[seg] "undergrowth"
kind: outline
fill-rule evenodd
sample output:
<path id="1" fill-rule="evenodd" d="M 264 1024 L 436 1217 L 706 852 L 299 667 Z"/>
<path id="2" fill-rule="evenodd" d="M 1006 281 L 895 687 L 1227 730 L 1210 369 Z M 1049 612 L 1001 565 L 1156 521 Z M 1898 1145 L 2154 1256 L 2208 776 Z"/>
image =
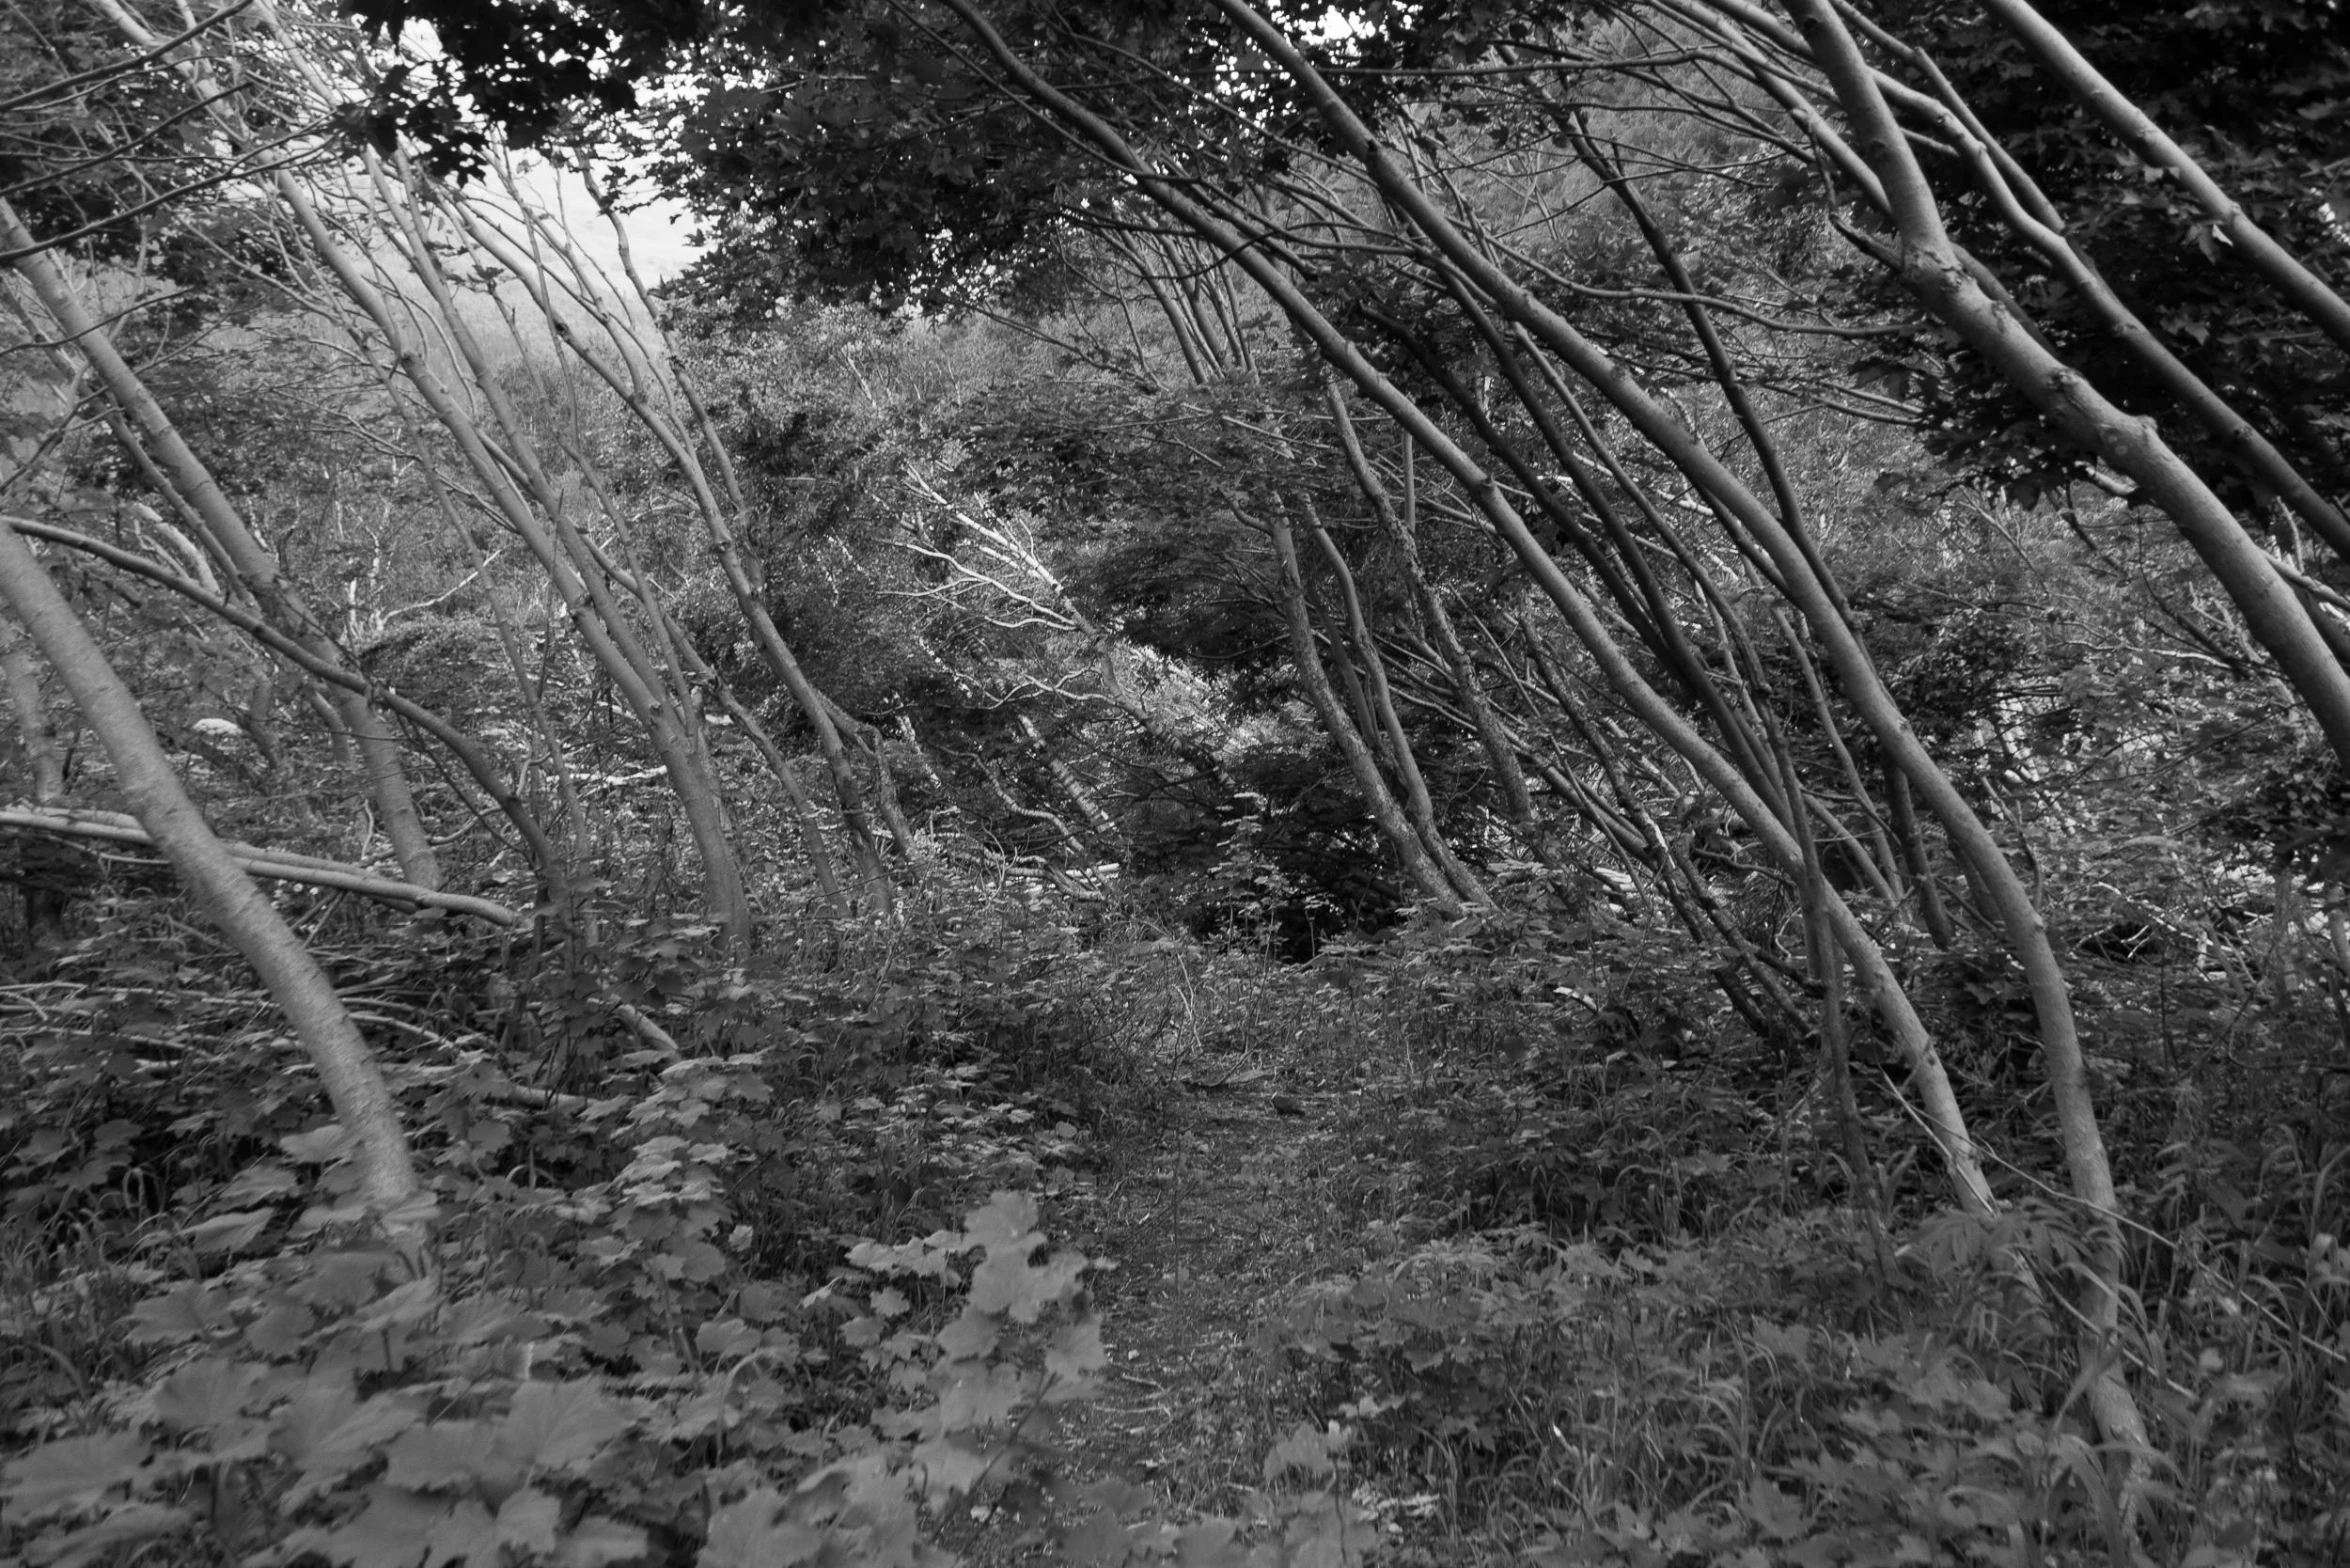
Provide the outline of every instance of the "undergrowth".
<path id="1" fill-rule="evenodd" d="M 606 913 L 598 936 L 526 949 L 422 919 L 396 931 L 324 922 L 313 936 L 382 1052 L 431 1170 L 430 1200 L 395 1239 L 352 1204 L 343 1138 L 234 964 L 155 900 L 124 896 L 50 975 L 8 989 L 0 1138 L 9 1227 L 0 1259 L 1 1550 L 38 1563 L 922 1563 L 950 1561 L 982 1534 L 1076 1562 L 1692 1564 L 2244 1564 L 2339 1560 L 2350 1544 L 2350 1304 L 2341 1138 L 2321 1107 L 2263 1121 L 2256 1109 L 2307 1068 L 2273 1016 L 2239 1020 L 2225 1071 L 2199 1075 L 2145 1056 L 2102 1066 L 2125 1109 L 2115 1153 L 2137 1209 L 2125 1334 L 2103 1352 L 2127 1365 L 2157 1450 L 2137 1493 L 2087 1420 L 2066 1308 L 2081 1247 L 2066 1206 L 2004 1166 L 1998 1221 L 1956 1217 L 1919 1162 L 1898 1081 L 1862 1071 L 1863 1190 L 1810 1058 L 1746 1033 L 1703 983 L 1703 956 L 1533 917 L 1335 945 L 1302 966 L 1247 938 L 1206 945 L 1131 909 L 1047 892 L 956 888 L 865 927 L 779 915 L 757 965 L 722 965 L 702 929 Z M 1328 1264 L 1256 1304 L 1252 1430 L 1280 1434 L 1229 1509 L 1172 1513 L 1156 1488 L 1072 1462 L 1105 1363 L 1090 1260 L 1042 1234 L 1143 1152 L 1199 1088 L 1262 1076 L 1312 1105 L 1263 1133 L 1300 1139 L 1329 1238 L 1260 1227 Z M 1993 1157 L 2046 1137 L 2028 1090 L 2002 1099 L 1989 1047 L 1968 1090 Z"/>

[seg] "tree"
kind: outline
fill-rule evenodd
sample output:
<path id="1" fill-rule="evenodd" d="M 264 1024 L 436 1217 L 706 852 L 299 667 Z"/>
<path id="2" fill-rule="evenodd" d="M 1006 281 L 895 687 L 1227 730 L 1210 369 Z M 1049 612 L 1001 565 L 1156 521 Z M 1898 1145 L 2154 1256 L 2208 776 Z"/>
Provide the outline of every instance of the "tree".
<path id="1" fill-rule="evenodd" d="M 180 782 L 137 703 L 14 527 L 0 523 L 0 595 L 60 678 L 113 761 L 118 782 L 153 842 L 165 851 L 206 913 L 252 964 L 308 1053 L 344 1130 L 353 1139 L 363 1195 L 397 1233 L 413 1230 L 415 1218 L 400 1211 L 420 1187 L 412 1155 L 383 1073 L 325 974 L 289 926 L 229 856 Z"/>

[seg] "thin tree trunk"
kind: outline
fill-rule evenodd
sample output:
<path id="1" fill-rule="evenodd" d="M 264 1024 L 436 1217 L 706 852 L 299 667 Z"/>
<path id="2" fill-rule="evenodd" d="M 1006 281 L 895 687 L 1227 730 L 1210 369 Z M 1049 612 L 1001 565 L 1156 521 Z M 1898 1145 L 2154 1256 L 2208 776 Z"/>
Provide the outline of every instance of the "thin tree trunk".
<path id="1" fill-rule="evenodd" d="M 703 867 L 705 904 L 737 951 L 748 948 L 752 921 L 737 859 L 725 833 L 715 785 L 699 767 L 660 673 L 629 630 L 612 596 L 561 515 L 561 499 L 526 449 L 517 459 L 494 451 L 469 413 L 458 405 L 383 297 L 328 228 L 309 193 L 282 168 L 273 175 L 277 191 L 340 286 L 391 348 L 400 371 L 456 445 L 502 517 L 540 563 L 569 617 L 651 741 L 683 809 Z M 403 233 L 404 247 L 471 368 L 489 374 L 447 291 L 446 281 L 413 233 Z M 525 428 L 493 383 L 480 383 L 494 415 L 511 432 Z"/>
<path id="2" fill-rule="evenodd" d="M 1093 144 L 1153 201 L 1233 260 L 1331 364 L 1355 384 L 1447 469 L 1498 531 L 1634 712 L 1729 801 L 1781 866 L 1796 875 L 1801 856 L 1768 804 L 1650 685 L 1618 647 L 1592 603 L 1558 568 L 1493 479 L 1326 318 L 1255 241 L 1200 204 L 1187 182 L 1168 178 L 1097 115 L 1040 77 L 969 0 L 942 0 L 1019 89 Z M 1994 1207 L 1975 1147 L 1932 1041 L 1875 940 L 1831 888 L 1828 915 L 1926 1102 L 1921 1110 L 1962 1204 L 1972 1212 L 1989 1213 Z M 1328 102 L 1336 98 L 1284 37 L 1235 0 L 1217 0 L 1243 27 L 1265 39 L 1285 69 Z M 1293 636 L 1311 626 L 1303 619 L 1302 586 L 1292 606 Z M 1368 133 L 1357 121 L 1344 128 L 1347 138 L 1368 142 Z"/>
<path id="3" fill-rule="evenodd" d="M 119 785 L 146 831 L 171 860 L 197 903 L 252 964 L 308 1053 L 342 1125 L 354 1136 L 362 1193 L 379 1211 L 394 1212 L 420 1190 L 410 1149 L 383 1072 L 324 973 L 280 915 L 235 863 L 186 791 L 138 704 L 17 531 L 0 524 L 0 591 L 74 699 L 111 758 Z"/>
<path id="4" fill-rule="evenodd" d="M 2061 33 L 2024 0 L 1984 0 L 1986 10 L 2006 24 L 2084 106 L 2113 130 L 2150 165 L 2170 173 L 2204 209 L 2232 246 L 2345 353 L 2350 355 L 2350 303 L 2258 226 L 2205 170 L 2093 66 Z"/>
<path id="5" fill-rule="evenodd" d="M 2125 416 L 1988 300 L 1960 263 L 1943 229 L 1933 197 L 1862 57 L 1828 0 L 1790 0 L 1790 6 L 1878 168 L 1901 238 L 1901 274 L 1922 300 L 2062 427 L 2147 490 L 2188 536 L 2316 717 L 2341 759 L 2350 763 L 2350 675 L 2332 658 L 2268 560 L 2203 482 L 2145 423 Z M 2125 1492 L 2133 1512 L 2142 1492 L 2148 1434 L 2132 1393 L 2109 1357 L 2120 1326 L 2121 1206 L 2094 1109 L 2062 974 L 2028 891 L 1963 801 L 1954 813 L 1938 795 L 1957 795 L 1937 768 L 1925 776 L 1915 762 L 1923 752 L 1897 715 L 1892 724 L 1872 721 L 1888 753 L 1900 761 L 1960 849 L 1977 867 L 2006 924 L 2034 997 L 2053 1100 L 2074 1194 L 2091 1211 L 2095 1241 L 2081 1296 L 2083 1368 L 2093 1369 L 2088 1400 L 2106 1436 L 2127 1449 Z M 1863 702 L 1847 675 L 1847 693 Z"/>
<path id="6" fill-rule="evenodd" d="M 2338 758 L 2350 766 L 2350 670 L 2345 669 L 2274 562 L 2203 479 L 2162 437 L 2155 422 L 2126 414 L 2039 340 L 2016 313 L 1993 299 L 1947 234 L 1930 185 L 1910 152 L 1871 71 L 1828 0 L 1789 0 L 1814 54 L 1860 135 L 1899 239 L 1888 259 L 1911 293 L 2065 434 L 2139 487 L 2171 520 L 2233 602 L 2247 627 L 2315 720 Z"/>
<path id="7" fill-rule="evenodd" d="M 1295 666 L 1309 701 L 1350 768 L 1366 810 L 1416 886 L 1444 916 L 1457 919 L 1464 911 L 1458 894 L 1432 858 L 1387 785 L 1365 739 L 1339 703 L 1322 666 L 1294 542 L 1287 522 L 1276 513 L 1267 523 L 1278 563 L 1279 587 Z"/>
<path id="8" fill-rule="evenodd" d="M 1334 377 L 1325 381 L 1325 394 L 1348 466 L 1384 532 L 1397 550 L 1424 618 L 1494 773 L 1514 821 L 1537 857 L 1544 855 L 1532 802 L 1514 747 L 1508 743 L 1451 616 L 1427 575 L 1416 537 L 1410 437 L 1405 435 L 1406 510 L 1401 514 L 1368 459 Z"/>
<path id="9" fill-rule="evenodd" d="M 881 905 L 890 903 L 888 875 L 875 842 L 864 798 L 828 701 L 814 686 L 768 611 L 764 593 L 753 578 L 729 516 L 746 517 L 751 513 L 729 452 L 690 378 L 670 352 L 665 383 L 684 404 L 689 420 L 679 421 L 655 406 L 640 375 L 624 376 L 590 349 L 574 331 L 558 334 L 583 365 L 626 403 L 642 427 L 661 445 L 688 483 L 718 563 L 764 661 L 806 718 L 833 782 L 860 869 Z M 452 201 L 446 204 L 471 238 L 526 286 L 550 323 L 560 320 L 542 268 L 519 256 L 470 209 Z M 585 305 L 634 371 L 650 363 L 651 354 L 634 339 L 634 331 L 603 309 L 589 289 Z M 658 319 L 657 306 L 636 271 L 623 230 L 613 224 L 624 274 L 648 313 Z M 694 447 L 694 434 L 708 450 L 719 481 L 715 486 Z M 592 197 L 605 200 L 590 171 L 584 170 Z M 551 239 L 569 255 L 567 243 L 559 234 Z M 887 768 L 876 746 L 876 768 Z M 886 793 L 886 775 L 877 784 Z"/>
<path id="10" fill-rule="evenodd" d="M 1086 820 L 1104 849 L 1115 853 L 1119 849 L 1120 837 L 1115 819 L 1098 801 L 1092 791 L 1068 764 L 1049 747 L 1032 719 L 1024 713 L 1018 720 L 1019 730 L 1044 763 L 1049 774 Z"/>
<path id="11" fill-rule="evenodd" d="M 207 468 L 186 443 L 143 381 L 114 348 L 111 338 L 83 306 L 52 255 L 39 251 L 20 257 L 15 265 L 65 336 L 69 336 L 138 433 L 140 446 L 154 457 L 201 526 L 204 536 L 270 618 L 286 627 L 320 658 L 341 664 L 339 652 L 281 578 L 275 561 L 259 543 Z M 438 860 L 416 807 L 395 739 L 367 709 L 364 696 L 338 697 L 345 725 L 358 742 L 370 798 L 401 865 L 403 879 L 420 886 L 439 888 L 442 880 Z M 10 204 L 0 199 L 0 247 L 14 250 L 33 246 L 33 239 Z"/>
<path id="12" fill-rule="evenodd" d="M 40 673 L 40 660 L 15 616 L 0 614 L 0 678 L 4 678 L 8 702 L 16 717 L 18 738 L 25 757 L 30 798 L 36 806 L 51 807 L 63 801 L 65 786 L 65 754 L 49 716 Z M 27 841 L 22 850 L 22 905 L 27 946 L 33 950 L 64 937 L 70 896 L 58 883 L 63 874 L 54 854 L 35 849 L 36 841 Z"/>
<path id="13" fill-rule="evenodd" d="M 1371 714 L 1387 741 L 1385 750 L 1404 789 L 1403 804 L 1409 821 L 1449 883 L 1467 904 L 1489 906 L 1492 900 L 1480 882 L 1454 853 L 1435 819 L 1433 803 L 1408 736 L 1396 708 L 1385 665 L 1370 625 L 1351 569 L 1307 499 L 1302 503 L 1316 543 L 1332 567 L 1339 587 L 1350 639 L 1361 657 Z"/>

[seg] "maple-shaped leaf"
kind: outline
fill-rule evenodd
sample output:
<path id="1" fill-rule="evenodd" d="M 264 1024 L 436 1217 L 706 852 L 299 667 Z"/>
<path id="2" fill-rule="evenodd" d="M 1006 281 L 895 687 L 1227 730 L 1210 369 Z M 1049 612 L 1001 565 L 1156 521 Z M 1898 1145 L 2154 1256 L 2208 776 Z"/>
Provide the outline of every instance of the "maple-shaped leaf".
<path id="1" fill-rule="evenodd" d="M 292 1359 L 315 1322 L 315 1316 L 308 1307 L 296 1301 L 288 1299 L 278 1301 L 245 1327 L 244 1338 L 247 1345 L 265 1356 L 282 1361 Z"/>
<path id="2" fill-rule="evenodd" d="M 457 1420 L 412 1427 L 402 1432 L 390 1448 L 385 1478 L 391 1485 L 426 1490 L 470 1488 L 491 1469 L 511 1476 L 514 1466 L 497 1455 L 497 1434 L 485 1421 Z"/>
<path id="3" fill-rule="evenodd" d="M 150 1451 L 148 1443 L 133 1433 L 111 1433 L 64 1439 L 44 1445 L 9 1463 L 0 1474 L 0 1495 L 13 1519 L 22 1521 L 87 1507 L 110 1491 L 135 1480 Z"/>
<path id="4" fill-rule="evenodd" d="M 216 1196 L 216 1201 L 231 1204 L 281 1197 L 297 1189 L 300 1180 L 284 1166 L 271 1162 L 257 1162 L 240 1171 Z"/>
<path id="5" fill-rule="evenodd" d="M 235 1420 L 262 1374 L 260 1367 L 205 1357 L 178 1370 L 163 1382 L 154 1395 L 154 1412 L 167 1429 L 179 1434 L 207 1431 Z"/>
<path id="6" fill-rule="evenodd" d="M 365 1311 L 354 1320 L 352 1327 L 362 1336 L 380 1336 L 391 1330 L 415 1324 L 433 1316 L 441 1305 L 438 1279 L 428 1276 L 398 1286 L 369 1303 Z"/>
<path id="7" fill-rule="evenodd" d="M 823 1533 L 798 1521 L 783 1517 L 784 1499 L 780 1493 L 763 1488 L 712 1513 L 696 1568 L 787 1568 L 813 1558 L 825 1544 Z"/>
<path id="8" fill-rule="evenodd" d="M 360 1135 L 346 1131 L 340 1121 L 329 1121 L 326 1127 L 312 1128 L 306 1133 L 287 1133 L 276 1144 L 302 1166 L 323 1166 L 350 1153 L 360 1142 Z"/>
<path id="9" fill-rule="evenodd" d="M 937 1418 L 943 1431 L 961 1431 L 1006 1422 L 1035 1391 L 1029 1375 L 1017 1367 L 957 1364 L 953 1378 L 941 1392 Z"/>
<path id="10" fill-rule="evenodd" d="M 1176 1568 L 1233 1568 L 1241 1561 L 1241 1551 L 1237 1541 L 1238 1528 L 1235 1521 L 1216 1517 L 1183 1528 L 1178 1537 Z"/>
<path id="11" fill-rule="evenodd" d="M 1842 1532 L 1830 1532 L 1812 1537 L 1784 1548 L 1782 1560 L 1799 1568 L 1835 1568 L 1855 1555 L 1853 1540 Z"/>
<path id="12" fill-rule="evenodd" d="M 543 1556 L 554 1550 L 562 1509 L 559 1499 L 533 1488 L 524 1487 L 509 1495 L 499 1508 L 496 1518 L 496 1534 L 501 1543 Z"/>
<path id="13" fill-rule="evenodd" d="M 373 1458 L 385 1445 L 416 1424 L 420 1417 L 414 1405 L 393 1394 L 380 1394 L 362 1403 L 357 1400 L 347 1371 L 338 1376 L 326 1373 L 315 1374 L 278 1417 L 273 1444 L 297 1465 L 301 1477 L 288 1494 L 288 1504 L 297 1503 Z"/>
<path id="14" fill-rule="evenodd" d="M 1000 1329 L 996 1320 L 985 1312 L 967 1305 L 955 1321 L 936 1336 L 936 1342 L 951 1360 L 980 1359 L 993 1351 L 1000 1337 Z"/>
<path id="15" fill-rule="evenodd" d="M 1747 1487 L 1740 1501 L 1740 1510 L 1766 1536 L 1775 1541 L 1784 1542 L 1792 1540 L 1803 1533 L 1806 1523 L 1806 1512 L 1800 1500 L 1788 1494 L 1768 1479 L 1758 1479 Z"/>
<path id="16" fill-rule="evenodd" d="M 989 1257 L 974 1270 L 969 1298 L 970 1305 L 984 1312 L 1004 1315 L 1021 1324 L 1034 1324 L 1047 1308 L 1069 1297 L 1088 1262 L 1080 1254 L 1060 1253 L 1042 1266 L 1027 1263 L 1024 1252 L 990 1250 Z"/>
<path id="17" fill-rule="evenodd" d="M 381 1276 L 399 1266 L 400 1260 L 393 1252 L 376 1250 L 353 1250 L 318 1254 L 307 1260 L 306 1272 L 297 1289 L 300 1298 L 314 1305 L 329 1308 L 355 1307 L 375 1299 L 380 1293 Z"/>
<path id="18" fill-rule="evenodd" d="M 563 1469 L 583 1464 L 633 1424 L 631 1417 L 604 1395 L 596 1378 L 562 1382 L 529 1382 L 518 1389 L 509 1413 L 497 1431 L 498 1452 L 526 1468 Z"/>
<path id="19" fill-rule="evenodd" d="M 965 1247 L 983 1247 L 991 1259 L 1008 1253 L 1024 1258 L 1045 1239 L 1036 1228 L 1038 1202 L 1033 1194 L 997 1191 L 988 1204 L 965 1215 Z"/>
<path id="20" fill-rule="evenodd" d="M 758 1347 L 762 1338 L 760 1332 L 738 1318 L 705 1320 L 695 1332 L 696 1351 L 707 1358 L 729 1359 L 746 1354 Z"/>
<path id="21" fill-rule="evenodd" d="M 341 1527 L 317 1536 L 304 1535 L 303 1546 L 321 1553 L 342 1568 L 416 1568 L 435 1529 L 453 1513 L 449 1502 L 380 1483 L 370 1489 L 368 1506 L 357 1517 Z"/>
<path id="22" fill-rule="evenodd" d="M 273 1219 L 273 1210 L 255 1209 L 218 1215 L 182 1230 L 180 1240 L 193 1244 L 198 1253 L 205 1254 L 240 1250 L 257 1238 Z"/>
<path id="23" fill-rule="evenodd" d="M 613 1565 L 633 1561 L 648 1555 L 649 1543 L 645 1530 L 599 1515 L 592 1515 L 584 1519 L 565 1536 L 554 1556 L 561 1568 L 609 1568 Z"/>
<path id="24" fill-rule="evenodd" d="M 331 1123 L 309 1132 L 289 1135 L 280 1139 L 280 1147 L 298 1163 L 330 1163 L 341 1158 L 357 1145 L 357 1137 L 337 1123 Z"/>
<path id="25" fill-rule="evenodd" d="M 1097 1375 L 1107 1367 L 1110 1358 L 1102 1342 L 1100 1320 L 1091 1313 L 1060 1328 L 1046 1352 L 1045 1365 L 1050 1382 L 1044 1397 L 1047 1403 L 1059 1403 L 1086 1397 L 1094 1390 Z"/>
<path id="26" fill-rule="evenodd" d="M 443 1568 L 450 1563 L 464 1562 L 468 1568 L 494 1568 L 501 1563 L 497 1522 L 484 1505 L 473 1498 L 460 1499 L 445 1517 L 433 1526 L 424 1544 L 426 1548 L 423 1568 Z"/>
<path id="27" fill-rule="evenodd" d="M 971 1490 L 989 1471 L 993 1458 L 992 1449 L 955 1434 L 946 1434 L 918 1444 L 910 1454 L 916 1466 L 921 1470 L 927 1505 L 934 1509 L 943 1508 L 954 1498 Z"/>
<path id="28" fill-rule="evenodd" d="M 142 1302 L 129 1314 L 133 1325 L 128 1337 L 134 1343 L 177 1343 L 221 1332 L 235 1327 L 227 1295 L 214 1287 L 191 1281 Z"/>
<path id="29" fill-rule="evenodd" d="M 192 1516 L 182 1509 L 144 1501 L 111 1510 L 102 1519 L 43 1546 L 38 1560 L 47 1568 L 78 1568 L 116 1555 L 117 1548 L 135 1545 L 173 1534 L 191 1522 Z"/>
<path id="30" fill-rule="evenodd" d="M 911 1524 L 911 1476 L 888 1451 L 874 1449 L 837 1460 L 801 1483 L 800 1491 L 804 1498 L 825 1485 L 837 1485 L 844 1504 L 844 1513 L 870 1524 L 907 1515 Z M 869 1551 L 867 1560 L 880 1554 Z"/>
<path id="31" fill-rule="evenodd" d="M 1329 1442 L 1325 1435 L 1310 1425 L 1302 1423 L 1268 1453 L 1263 1466 L 1264 1478 L 1269 1485 L 1293 1470 L 1318 1480 L 1333 1473 Z"/>

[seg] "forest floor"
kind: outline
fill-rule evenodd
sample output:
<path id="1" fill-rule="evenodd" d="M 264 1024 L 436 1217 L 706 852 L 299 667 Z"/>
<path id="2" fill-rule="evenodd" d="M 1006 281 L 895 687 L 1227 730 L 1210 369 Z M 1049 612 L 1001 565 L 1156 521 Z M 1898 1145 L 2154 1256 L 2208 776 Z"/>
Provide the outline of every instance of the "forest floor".
<path id="1" fill-rule="evenodd" d="M 1379 1175 L 1351 1154 L 1345 1128 L 1358 1086 L 1342 1087 L 1307 1062 L 1256 1057 L 1156 1066 L 1161 1081 L 1137 1085 L 1146 1112 L 1104 1137 L 1099 1167 L 1071 1183 L 1044 1216 L 1053 1243 L 1071 1242 L 1103 1266 L 1094 1287 L 1112 1365 L 1097 1398 L 1067 1407 L 1046 1442 L 1062 1456 L 1056 1470 L 1066 1492 L 1113 1476 L 1151 1490 L 1166 1517 L 1245 1513 L 1245 1492 L 1261 1483 L 1263 1455 L 1307 1414 L 1299 1380 L 1264 1332 L 1285 1301 L 1307 1283 L 1363 1267 L 1375 1238 L 1362 1223 L 1360 1195 Z M 1079 1521 L 1071 1510 L 1057 1507 L 1049 1521 L 988 1520 L 962 1555 L 977 1568 L 1058 1561 L 1039 1524 L 1065 1529 Z"/>

